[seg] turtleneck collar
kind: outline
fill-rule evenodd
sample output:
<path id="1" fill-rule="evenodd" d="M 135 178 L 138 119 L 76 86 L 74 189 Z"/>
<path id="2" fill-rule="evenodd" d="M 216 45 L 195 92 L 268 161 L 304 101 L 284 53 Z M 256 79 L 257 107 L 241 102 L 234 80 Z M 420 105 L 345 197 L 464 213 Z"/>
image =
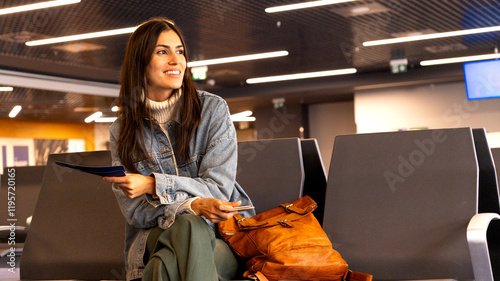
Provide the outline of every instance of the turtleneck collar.
<path id="1" fill-rule="evenodd" d="M 176 105 L 182 94 L 181 88 L 177 90 L 171 95 L 168 99 L 164 101 L 158 102 L 146 98 L 146 106 L 150 109 L 151 115 L 158 123 L 162 124 L 166 123 L 174 117 Z"/>

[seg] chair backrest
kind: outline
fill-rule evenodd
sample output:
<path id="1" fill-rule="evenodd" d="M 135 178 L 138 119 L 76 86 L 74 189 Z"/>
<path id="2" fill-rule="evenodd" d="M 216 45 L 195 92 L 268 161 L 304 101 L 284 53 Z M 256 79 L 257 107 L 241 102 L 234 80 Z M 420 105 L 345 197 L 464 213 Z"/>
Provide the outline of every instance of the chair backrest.
<path id="1" fill-rule="evenodd" d="M 500 147 L 496 148 L 491 148 L 491 151 L 493 159 L 496 172 L 497 178 L 497 182 L 500 182 Z"/>
<path id="2" fill-rule="evenodd" d="M 318 208 L 314 212 L 314 214 L 320 223 L 322 224 L 324 212 L 327 178 L 319 149 L 318 143 L 316 139 L 303 139 L 301 142 L 301 146 L 305 176 L 303 191 L 303 195 L 307 195 L 313 199 L 318 204 Z"/>
<path id="3" fill-rule="evenodd" d="M 323 226 L 334 245 L 352 269 L 373 274 L 375 279 L 383 280 L 434 279 L 454 279 L 459 280 L 474 279 L 466 232 L 469 221 L 477 212 L 478 167 L 471 128 L 411 131 L 338 136 L 335 142 L 328 180 L 324 222 Z"/>
<path id="4" fill-rule="evenodd" d="M 478 205 L 478 212 L 480 213 L 491 212 L 500 214 L 500 202 L 498 188 L 497 175 L 493 158 L 492 153 L 487 140 L 486 132 L 484 128 L 472 129 L 473 134 L 479 170 L 479 182 Z"/>
<path id="5" fill-rule="evenodd" d="M 42 186 L 33 216 L 33 220 L 26 241 L 20 263 L 20 277 L 24 280 L 43 280 L 52 279 L 67 280 L 71 279 L 90 280 L 99 280 L 124 279 L 124 234 L 125 220 L 119 208 L 111 188 L 111 184 L 103 181 L 101 177 L 58 166 L 53 161 L 60 161 L 79 165 L 100 166 L 109 166 L 111 162 L 111 156 L 109 150 L 92 152 L 53 154 L 49 155 Z"/>
<path id="6" fill-rule="evenodd" d="M 0 205 L 5 211 L 0 212 L 0 225 L 9 225 L 9 219 L 15 218 L 16 226 L 27 226 L 26 221 L 27 218 L 33 215 L 35 207 L 41 187 L 45 166 L 26 166 L 24 167 L 4 167 L 3 175 L 0 190 Z M 8 211 L 9 201 L 15 204 L 13 210 L 14 217 L 10 216 Z"/>
<path id="7" fill-rule="evenodd" d="M 300 140 L 297 138 L 287 138 L 285 139 L 279 139 L 239 142 L 238 145 L 238 169 L 236 179 L 250 197 L 255 207 L 257 213 L 276 208 L 279 204 L 291 202 L 301 197 L 304 179 L 304 171 Z"/>

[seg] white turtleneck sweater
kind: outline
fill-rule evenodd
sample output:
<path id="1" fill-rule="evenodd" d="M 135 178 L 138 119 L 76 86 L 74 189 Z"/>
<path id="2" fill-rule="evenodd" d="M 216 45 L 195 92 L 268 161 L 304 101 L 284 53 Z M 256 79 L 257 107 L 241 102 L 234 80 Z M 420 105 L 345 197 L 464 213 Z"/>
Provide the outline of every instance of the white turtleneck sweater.
<path id="1" fill-rule="evenodd" d="M 174 92 L 167 100 L 159 102 L 151 100 L 148 98 L 146 98 L 146 106 L 150 109 L 152 117 L 161 125 L 165 125 L 166 123 L 172 119 L 175 113 L 175 106 L 180 98 L 182 94 L 180 89 Z M 160 126 L 163 128 L 165 126 Z"/>

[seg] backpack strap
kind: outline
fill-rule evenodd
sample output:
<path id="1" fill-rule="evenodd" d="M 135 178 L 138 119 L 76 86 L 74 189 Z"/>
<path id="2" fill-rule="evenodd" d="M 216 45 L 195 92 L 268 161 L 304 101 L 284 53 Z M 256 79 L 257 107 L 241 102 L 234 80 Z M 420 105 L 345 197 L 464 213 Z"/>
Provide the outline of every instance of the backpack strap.
<path id="1" fill-rule="evenodd" d="M 270 281 L 259 271 L 257 272 L 251 276 L 249 276 L 249 278 L 260 281 Z"/>
<path id="2" fill-rule="evenodd" d="M 345 277 L 344 278 L 345 281 L 372 281 L 373 276 L 369 274 L 364 273 L 350 270 L 348 270 Z"/>

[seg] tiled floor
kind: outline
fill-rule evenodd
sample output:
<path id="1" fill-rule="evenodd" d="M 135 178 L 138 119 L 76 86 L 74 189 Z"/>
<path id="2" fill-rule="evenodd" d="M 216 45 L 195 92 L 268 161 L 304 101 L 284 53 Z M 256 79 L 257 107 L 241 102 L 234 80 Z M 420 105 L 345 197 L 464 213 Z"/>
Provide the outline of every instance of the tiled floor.
<path id="1" fill-rule="evenodd" d="M 9 268 L 0 268 L 0 280 L 3 281 L 15 281 L 20 279 L 19 270 L 19 268 L 15 268 L 14 271 L 14 272 L 9 271 Z"/>
<path id="2" fill-rule="evenodd" d="M 15 281 L 20 279 L 19 267 L 20 255 L 16 255 L 13 259 L 15 264 L 11 264 L 15 266 L 12 269 L 10 264 L 11 260 L 10 257 L 6 256 L 0 258 L 0 281 Z"/>

